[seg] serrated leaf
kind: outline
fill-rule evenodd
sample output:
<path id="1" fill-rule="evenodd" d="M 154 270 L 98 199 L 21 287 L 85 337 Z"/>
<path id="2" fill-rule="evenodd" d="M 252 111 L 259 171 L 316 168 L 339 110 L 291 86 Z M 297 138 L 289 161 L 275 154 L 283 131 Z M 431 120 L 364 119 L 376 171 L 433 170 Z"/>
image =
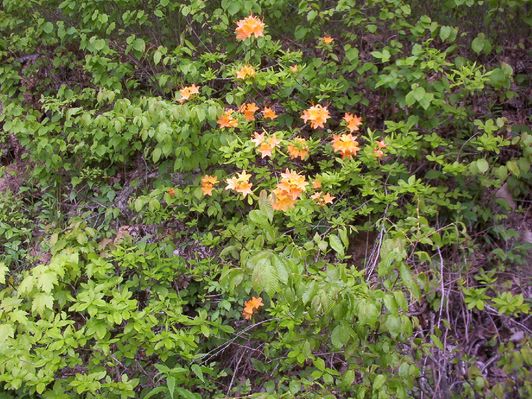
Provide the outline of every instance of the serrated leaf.
<path id="1" fill-rule="evenodd" d="M 46 308 L 51 309 L 53 308 L 53 296 L 49 294 L 45 293 L 40 293 L 34 296 L 32 303 L 32 312 L 35 312 L 39 314 L 42 314 Z"/>
<path id="2" fill-rule="evenodd" d="M 12 324 L 0 324 L 0 343 L 2 343 L 6 342 L 8 338 L 14 338 L 15 330 Z"/>
<path id="3" fill-rule="evenodd" d="M 57 275 L 51 271 L 47 271 L 39 275 L 37 279 L 37 284 L 40 289 L 44 292 L 46 293 L 50 293 L 53 289 L 54 285 L 57 284 Z"/>

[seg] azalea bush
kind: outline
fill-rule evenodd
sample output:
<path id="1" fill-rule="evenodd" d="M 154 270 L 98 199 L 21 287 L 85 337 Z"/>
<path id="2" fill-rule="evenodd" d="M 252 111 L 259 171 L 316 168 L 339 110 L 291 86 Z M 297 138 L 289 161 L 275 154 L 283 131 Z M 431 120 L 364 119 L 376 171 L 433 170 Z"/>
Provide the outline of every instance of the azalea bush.
<path id="1" fill-rule="evenodd" d="M 447 1 L 429 11 L 422 3 L 399 0 L 346 1 L 220 0 L 98 2 L 93 0 L 34 1 L 3 0 L 0 12 L 0 189 L 0 245 L 0 396 L 58 398 L 222 398 L 226 397 L 291 398 L 530 397 L 530 304 L 526 266 L 530 261 L 530 197 L 532 146 L 527 110 L 526 32 L 525 2 Z M 466 15 L 488 14 L 472 29 Z M 491 16 L 501 14 L 506 17 L 494 31 Z M 505 35 L 502 22 L 516 27 Z"/>

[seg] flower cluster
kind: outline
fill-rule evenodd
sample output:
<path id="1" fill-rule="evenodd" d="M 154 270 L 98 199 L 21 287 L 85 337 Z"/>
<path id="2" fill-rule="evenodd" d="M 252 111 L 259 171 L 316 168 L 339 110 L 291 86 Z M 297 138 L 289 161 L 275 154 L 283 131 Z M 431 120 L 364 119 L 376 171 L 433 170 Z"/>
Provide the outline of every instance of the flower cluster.
<path id="1" fill-rule="evenodd" d="M 215 176 L 206 175 L 202 177 L 201 182 L 201 189 L 204 195 L 207 196 L 211 196 L 215 184 L 219 182 L 216 176 Z"/>
<path id="2" fill-rule="evenodd" d="M 272 157 L 272 153 L 276 147 L 280 144 L 281 140 L 276 137 L 275 132 L 273 135 L 265 137 L 265 133 L 261 134 L 255 131 L 254 136 L 255 137 L 251 140 L 258 149 L 258 151 L 261 155 L 261 159 L 267 156 Z"/>
<path id="3" fill-rule="evenodd" d="M 249 65 L 244 65 L 237 71 L 236 76 L 239 79 L 244 79 L 253 77 L 257 74 L 253 66 Z"/>
<path id="4" fill-rule="evenodd" d="M 226 109 L 223 114 L 219 117 L 217 121 L 218 125 L 222 128 L 234 128 L 238 127 L 238 121 L 233 115 L 234 111 L 230 109 Z"/>
<path id="5" fill-rule="evenodd" d="M 319 127 L 324 128 L 324 125 L 330 116 L 327 107 L 324 107 L 318 104 L 319 105 L 312 106 L 303 112 L 301 117 L 305 123 L 310 122 L 310 126 L 314 129 L 316 129 Z"/>
<path id="6" fill-rule="evenodd" d="M 256 38 L 264 36 L 264 30 L 265 24 L 261 20 L 251 15 L 237 22 L 237 27 L 235 30 L 236 35 L 236 39 L 242 41 L 253 36 Z"/>
<path id="7" fill-rule="evenodd" d="M 311 196 L 311 197 L 318 205 L 323 206 L 328 205 L 326 204 L 331 204 L 335 198 L 335 197 L 331 195 L 328 193 L 324 193 L 320 191 L 317 191 L 316 193 Z"/>
<path id="8" fill-rule="evenodd" d="M 249 103 L 241 104 L 243 105 L 239 108 L 239 112 L 243 114 L 246 121 L 251 121 L 255 120 L 255 114 L 259 109 L 255 103 L 253 102 L 254 103 Z"/>
<path id="9" fill-rule="evenodd" d="M 380 159 L 381 158 L 384 156 L 384 152 L 382 150 L 387 147 L 387 146 L 384 141 L 385 140 L 381 140 L 376 142 L 376 146 L 373 151 L 376 157 Z"/>
<path id="10" fill-rule="evenodd" d="M 345 113 L 345 114 L 343 118 L 346 122 L 347 126 L 347 128 L 351 134 L 359 130 L 359 128 L 362 123 L 362 118 L 358 116 L 354 115 L 350 113 Z"/>
<path id="11" fill-rule="evenodd" d="M 242 313 L 244 318 L 247 320 L 250 320 L 256 310 L 263 306 L 262 298 L 258 297 L 252 297 L 251 299 L 245 302 L 244 308 Z"/>
<path id="12" fill-rule="evenodd" d="M 230 178 L 226 180 L 227 184 L 226 190 L 232 190 L 243 195 L 245 197 L 253 192 L 251 191 L 252 183 L 248 181 L 251 175 L 246 173 L 246 171 L 243 171 L 237 175 L 237 177 Z"/>
<path id="13" fill-rule="evenodd" d="M 301 196 L 308 184 L 305 179 L 305 176 L 298 174 L 297 172 L 286 169 L 286 171 L 281 174 L 281 180 L 278 184 L 276 189 L 273 192 L 273 197 L 272 206 L 274 210 L 279 210 L 284 211 L 293 208 L 297 199 Z"/>
<path id="14" fill-rule="evenodd" d="M 356 137 L 349 133 L 350 134 L 334 135 L 332 142 L 332 147 L 334 151 L 339 153 L 344 158 L 350 158 L 356 155 L 360 148 L 357 141 L 356 142 Z"/>
<path id="15" fill-rule="evenodd" d="M 309 147 L 307 142 L 304 138 L 296 137 L 287 147 L 288 152 L 290 159 L 295 159 L 300 158 L 302 161 L 308 158 L 310 154 L 309 151 Z"/>
<path id="16" fill-rule="evenodd" d="M 194 95 L 199 93 L 199 87 L 194 84 L 190 85 L 192 86 L 188 86 L 184 87 L 179 91 L 180 97 L 178 101 L 181 103 L 183 103 L 188 100 Z"/>

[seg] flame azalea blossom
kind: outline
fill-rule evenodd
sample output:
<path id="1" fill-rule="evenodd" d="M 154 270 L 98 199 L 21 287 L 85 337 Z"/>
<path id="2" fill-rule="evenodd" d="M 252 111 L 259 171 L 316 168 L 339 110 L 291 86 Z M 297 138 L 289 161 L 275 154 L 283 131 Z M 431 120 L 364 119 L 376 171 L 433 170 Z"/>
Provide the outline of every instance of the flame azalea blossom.
<path id="1" fill-rule="evenodd" d="M 262 112 L 263 114 L 264 119 L 268 119 L 273 120 L 277 118 L 278 116 L 275 111 L 271 108 L 269 107 L 265 107 Z"/>
<path id="2" fill-rule="evenodd" d="M 262 298 L 258 297 L 252 297 L 250 300 L 246 301 L 244 307 L 243 312 L 243 316 L 246 320 L 250 320 L 254 312 L 263 306 Z"/>
<path id="3" fill-rule="evenodd" d="M 323 206 L 328 205 L 326 204 L 331 204 L 335 198 L 335 197 L 330 195 L 329 193 L 317 192 L 310 197 L 314 200 L 315 200 L 318 205 Z"/>
<path id="4" fill-rule="evenodd" d="M 321 182 L 319 179 L 315 179 L 312 184 L 312 187 L 315 189 L 320 189 L 322 187 Z"/>
<path id="5" fill-rule="evenodd" d="M 358 142 L 356 141 L 356 137 L 351 134 L 344 134 L 340 135 L 334 135 L 332 143 L 333 150 L 341 154 L 342 158 L 350 158 L 355 155 L 356 155 L 359 150 Z"/>
<path id="6" fill-rule="evenodd" d="M 265 133 L 259 134 L 261 133 L 254 132 L 254 137 L 251 141 L 254 143 L 262 157 L 263 158 L 267 156 L 271 157 L 274 149 L 279 145 L 281 141 L 277 138 L 275 134 L 271 135 L 273 136 L 265 137 Z"/>
<path id="7" fill-rule="evenodd" d="M 265 24 L 261 20 L 251 15 L 237 22 L 237 27 L 235 30 L 236 35 L 236 39 L 242 41 L 252 36 L 256 38 L 264 36 L 264 30 Z"/>
<path id="8" fill-rule="evenodd" d="M 307 142 L 304 138 L 296 137 L 293 142 L 289 144 L 287 148 L 290 159 L 295 159 L 300 158 L 302 161 L 309 157 L 309 148 Z"/>
<path id="9" fill-rule="evenodd" d="M 237 177 L 230 178 L 226 180 L 227 184 L 226 190 L 233 190 L 239 193 L 243 194 L 244 197 L 252 193 L 251 186 L 252 188 L 252 183 L 249 182 L 250 175 L 245 172 L 247 171 L 243 171 L 237 175 Z"/>
<path id="10" fill-rule="evenodd" d="M 345 114 L 343 118 L 346 122 L 347 123 L 347 127 L 350 133 L 353 133 L 359 130 L 359 128 L 362 123 L 362 118 L 358 116 L 354 115 L 350 113 L 345 113 Z"/>
<path id="11" fill-rule="evenodd" d="M 215 184 L 219 182 L 216 176 L 215 176 L 206 175 L 202 177 L 201 182 L 201 189 L 204 195 L 207 196 L 211 196 Z"/>
<path id="12" fill-rule="evenodd" d="M 190 85 L 192 86 L 183 87 L 183 88 L 179 90 L 180 95 L 179 102 L 182 103 L 189 99 L 194 95 L 199 94 L 199 87 L 194 84 Z"/>
<path id="13" fill-rule="evenodd" d="M 256 105 L 255 103 L 246 103 L 248 104 L 244 104 L 240 107 L 239 112 L 243 113 L 244 117 L 246 121 L 251 121 L 255 120 L 255 112 L 259 109 Z"/>
<path id="14" fill-rule="evenodd" d="M 384 156 L 384 152 L 381 150 L 383 149 L 387 147 L 387 146 L 384 141 L 385 140 L 381 140 L 376 142 L 377 147 L 373 149 L 373 152 L 376 157 L 380 159 L 381 158 Z"/>
<path id="15" fill-rule="evenodd" d="M 224 112 L 218 119 L 217 121 L 218 125 L 222 128 L 236 128 L 238 125 L 238 120 L 233 117 L 233 110 L 229 109 L 228 109 L 224 111 Z"/>
<path id="16" fill-rule="evenodd" d="M 310 121 L 310 124 L 313 129 L 317 129 L 319 127 L 324 128 L 324 125 L 330 116 L 327 107 L 324 107 L 318 104 L 318 105 L 313 106 L 304 111 L 301 117 L 304 121 L 306 123 Z"/>
<path id="17" fill-rule="evenodd" d="M 301 196 L 308 184 L 306 181 L 304 176 L 297 173 L 298 172 L 287 170 L 281 174 L 281 180 L 273 192 L 272 209 L 283 211 L 293 208 L 297 199 Z"/>
<path id="18" fill-rule="evenodd" d="M 326 35 L 322 37 L 321 40 L 324 44 L 331 44 L 335 41 L 334 40 L 330 35 Z"/>
<path id="19" fill-rule="evenodd" d="M 237 71 L 236 76 L 239 79 L 245 79 L 249 77 L 254 77 L 256 73 L 256 72 L 253 66 L 249 65 L 244 65 Z"/>
<path id="20" fill-rule="evenodd" d="M 292 198 L 293 197 L 283 190 L 277 187 L 273 192 L 273 196 L 272 207 L 274 210 L 285 211 L 294 207 L 296 200 Z"/>
<path id="21" fill-rule="evenodd" d="M 299 70 L 299 66 L 296 64 L 294 64 L 290 66 L 290 71 L 293 73 L 297 73 Z"/>
<path id="22" fill-rule="evenodd" d="M 174 198 L 176 194 L 176 192 L 174 188 L 171 187 L 167 189 L 167 191 L 168 195 L 172 198 Z"/>

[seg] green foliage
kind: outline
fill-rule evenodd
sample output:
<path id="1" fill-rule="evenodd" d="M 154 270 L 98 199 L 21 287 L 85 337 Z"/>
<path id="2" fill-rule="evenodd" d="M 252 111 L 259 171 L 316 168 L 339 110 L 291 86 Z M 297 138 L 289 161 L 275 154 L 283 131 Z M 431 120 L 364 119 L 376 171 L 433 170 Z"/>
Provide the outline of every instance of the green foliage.
<path id="1" fill-rule="evenodd" d="M 397 0 L 348 1 L 228 0 L 33 1 L 3 0 L 0 12 L 0 144 L 2 168 L 16 162 L 26 166 L 21 186 L 0 192 L 0 392 L 8 397 L 93 398 L 309 397 L 318 398 L 502 397 L 530 393 L 530 341 L 522 334 L 530 309 L 521 270 L 529 258 L 529 246 L 523 238 L 531 181 L 532 137 L 525 118 L 513 111 L 526 92 L 528 79 L 514 60 L 503 56 L 505 40 L 489 26 L 517 25 L 515 33 L 526 28 L 525 1 L 446 0 L 425 11 L 426 3 Z M 264 35 L 236 40 L 237 22 L 253 14 L 265 23 Z M 313 128 L 306 113 L 317 104 L 329 113 L 322 127 Z M 471 322 L 482 327 L 483 350 L 472 349 Z M 236 188 L 234 179 L 248 172 L 251 193 Z M 482 26 L 471 28 L 468 14 L 486 15 Z M 337 143 L 342 134 L 353 153 L 347 155 Z M 351 127 L 347 115 L 361 115 L 360 126 Z M 487 377 L 500 371 L 507 377 L 505 383 Z M 245 78 L 237 76 L 244 65 L 255 71 Z M 294 156 L 294 146 L 303 138 L 302 156 Z M 290 191 L 286 207 L 280 206 L 283 190 Z M 243 107 L 253 103 L 257 108 L 249 118 Z M 278 115 L 268 118 L 266 106 Z"/>

